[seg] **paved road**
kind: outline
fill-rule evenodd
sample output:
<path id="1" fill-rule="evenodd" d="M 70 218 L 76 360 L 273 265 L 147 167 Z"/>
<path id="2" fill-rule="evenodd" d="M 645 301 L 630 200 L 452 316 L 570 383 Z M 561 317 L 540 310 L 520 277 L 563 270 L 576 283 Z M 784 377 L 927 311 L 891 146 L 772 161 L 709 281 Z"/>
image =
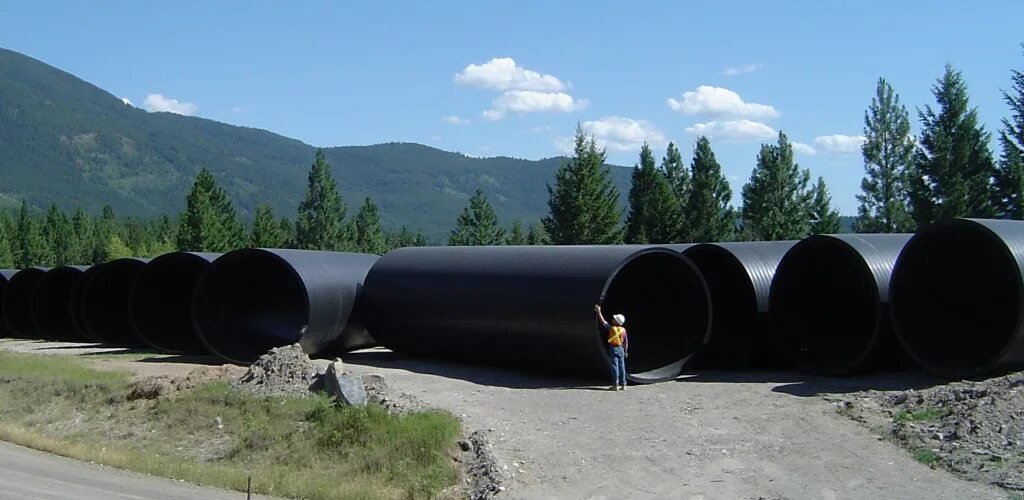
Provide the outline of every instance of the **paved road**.
<path id="1" fill-rule="evenodd" d="M 57 456 L 6 443 L 0 443 L 0 499 L 66 499 L 89 500 L 128 499 L 164 499 L 168 500 L 185 499 L 238 500 L 247 497 L 244 493 L 195 486 L 177 481 L 138 474 Z"/>

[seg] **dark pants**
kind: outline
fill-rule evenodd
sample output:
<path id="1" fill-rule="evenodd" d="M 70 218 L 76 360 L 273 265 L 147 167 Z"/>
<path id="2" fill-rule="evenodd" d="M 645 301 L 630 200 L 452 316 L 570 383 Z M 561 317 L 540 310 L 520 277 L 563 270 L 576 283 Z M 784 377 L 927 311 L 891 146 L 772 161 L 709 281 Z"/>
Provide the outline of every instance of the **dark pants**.
<path id="1" fill-rule="evenodd" d="M 622 386 L 626 385 L 626 377 L 625 354 L 624 348 L 621 346 L 610 347 L 609 353 L 611 358 L 611 367 L 614 383 L 615 385 Z"/>

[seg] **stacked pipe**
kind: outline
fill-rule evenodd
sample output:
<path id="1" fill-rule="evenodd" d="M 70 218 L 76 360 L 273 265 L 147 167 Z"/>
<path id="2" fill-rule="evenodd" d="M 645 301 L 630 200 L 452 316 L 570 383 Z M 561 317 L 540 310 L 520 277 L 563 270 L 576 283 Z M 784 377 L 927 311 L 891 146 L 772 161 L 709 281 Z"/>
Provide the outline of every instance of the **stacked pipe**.
<path id="1" fill-rule="evenodd" d="M 59 266 L 47 271 L 32 291 L 30 300 L 31 304 L 30 316 L 40 337 L 53 340 L 72 341 L 78 341 L 86 339 L 75 322 L 71 305 L 71 296 L 75 286 L 86 272 L 87 267 L 73 266 Z"/>
<path id="2" fill-rule="evenodd" d="M 28 268 L 18 271 L 9 278 L 4 289 L 3 295 L 0 299 L 4 321 L 8 335 L 12 337 L 30 339 L 40 337 L 32 318 L 31 311 L 31 297 L 35 287 L 46 274 L 46 270 L 41 268 Z"/>
<path id="3" fill-rule="evenodd" d="M 174 354 L 194 354 L 207 352 L 198 334 L 194 329 L 191 314 L 193 292 L 202 275 L 221 253 L 173 252 L 158 257 L 152 260 L 141 269 L 132 286 L 129 302 L 129 317 L 133 330 L 143 344 L 165 353 Z"/>

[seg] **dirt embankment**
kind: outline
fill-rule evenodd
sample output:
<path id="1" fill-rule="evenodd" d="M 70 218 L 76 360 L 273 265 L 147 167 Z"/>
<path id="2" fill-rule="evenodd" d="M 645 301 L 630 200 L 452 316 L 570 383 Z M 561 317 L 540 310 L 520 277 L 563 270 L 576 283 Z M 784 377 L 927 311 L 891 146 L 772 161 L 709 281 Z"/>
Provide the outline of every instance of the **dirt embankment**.
<path id="1" fill-rule="evenodd" d="M 948 470 L 966 479 L 992 484 L 1018 494 L 1024 492 L 1024 372 L 980 381 L 964 381 L 918 390 L 888 391 L 867 391 L 833 397 L 840 413 L 866 425 L 894 443 L 909 450 L 918 461 Z"/>

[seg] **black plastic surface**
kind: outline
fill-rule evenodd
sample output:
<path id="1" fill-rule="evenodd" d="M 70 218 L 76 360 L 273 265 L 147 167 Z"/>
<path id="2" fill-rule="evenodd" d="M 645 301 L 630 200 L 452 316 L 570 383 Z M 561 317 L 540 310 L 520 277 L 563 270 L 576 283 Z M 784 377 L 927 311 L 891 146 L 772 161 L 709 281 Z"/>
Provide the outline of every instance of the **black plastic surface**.
<path id="1" fill-rule="evenodd" d="M 3 319 L 10 337 L 33 339 L 41 338 L 32 319 L 30 306 L 32 294 L 36 286 L 46 273 L 46 270 L 39 268 L 29 268 L 19 271 L 9 278 L 1 298 Z"/>
<path id="2" fill-rule="evenodd" d="M 635 382 L 654 382 L 673 379 L 709 335 L 710 307 L 706 285 L 695 266 L 679 252 L 662 248 L 640 248 L 633 246 L 506 246 L 502 247 L 430 247 L 397 249 L 382 257 L 369 273 L 360 303 L 371 333 L 378 342 L 395 350 L 423 356 L 604 379 L 610 378 L 607 344 L 594 316 L 593 305 L 601 302 L 606 316 L 624 313 L 630 341 L 629 378 Z"/>
<path id="3" fill-rule="evenodd" d="M 195 331 L 191 315 L 192 296 L 202 274 L 220 254 L 212 253 L 174 252 L 159 256 L 148 263 L 136 279 L 130 298 L 130 316 L 135 332 L 146 345 L 166 353 L 179 354 L 208 352 Z"/>
<path id="4" fill-rule="evenodd" d="M 888 289 L 891 272 L 898 255 L 912 235 L 906 234 L 841 234 L 811 236 L 792 246 L 779 264 L 770 291 L 769 306 L 776 346 L 805 372 L 824 375 L 846 375 L 874 369 L 893 367 L 899 363 L 901 350 L 892 330 L 888 312 Z"/>
<path id="5" fill-rule="evenodd" d="M 17 273 L 17 270 L 4 269 L 0 269 L 0 338 L 9 336 L 9 332 L 7 329 L 5 321 L 2 320 L 2 300 L 3 292 L 10 278 Z"/>
<path id="6" fill-rule="evenodd" d="M 101 265 L 95 273 L 86 276 L 82 298 L 82 315 L 86 329 L 90 333 L 89 337 L 107 344 L 132 347 L 143 345 L 131 324 L 129 308 L 131 289 L 137 276 L 143 270 L 148 259 L 124 258 L 114 260 Z"/>
<path id="7" fill-rule="evenodd" d="M 78 330 L 72 317 L 71 298 L 74 287 L 88 267 L 80 266 L 61 266 L 49 270 L 39 281 L 31 297 L 31 317 L 41 337 L 55 340 L 68 341 L 80 341 L 85 339 Z"/>
<path id="8" fill-rule="evenodd" d="M 214 261 L 200 279 L 193 297 L 192 309 L 194 323 L 201 340 L 210 352 L 230 362 L 250 363 L 272 348 L 299 342 L 309 355 L 332 356 L 344 351 L 370 346 L 374 343 L 353 311 L 365 277 L 379 256 L 353 253 L 274 249 L 243 249 L 228 253 Z"/>

